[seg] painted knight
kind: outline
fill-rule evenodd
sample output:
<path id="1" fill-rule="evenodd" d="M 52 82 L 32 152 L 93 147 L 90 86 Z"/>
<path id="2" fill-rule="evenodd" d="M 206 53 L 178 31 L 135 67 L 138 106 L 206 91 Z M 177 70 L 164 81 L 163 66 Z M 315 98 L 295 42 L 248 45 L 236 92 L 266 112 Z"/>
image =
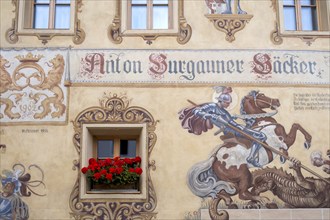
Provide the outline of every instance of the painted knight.
<path id="1" fill-rule="evenodd" d="M 222 132 L 226 135 L 233 135 L 236 137 L 246 138 L 242 133 L 245 133 L 262 142 L 264 142 L 267 138 L 265 134 L 261 132 L 248 128 L 234 121 L 235 118 L 225 109 L 232 103 L 232 98 L 230 94 L 228 94 L 232 91 L 230 87 L 226 87 L 221 94 L 217 97 L 218 103 L 207 103 L 200 106 L 194 109 L 193 112 L 195 115 L 200 117 L 205 120 L 210 119 L 211 123 L 220 128 L 220 132 Z M 246 161 L 256 167 L 262 167 L 259 163 L 259 149 L 261 148 L 261 144 L 254 140 L 252 140 L 252 145 L 250 153 Z M 237 128 L 241 133 L 231 128 L 231 127 Z"/>

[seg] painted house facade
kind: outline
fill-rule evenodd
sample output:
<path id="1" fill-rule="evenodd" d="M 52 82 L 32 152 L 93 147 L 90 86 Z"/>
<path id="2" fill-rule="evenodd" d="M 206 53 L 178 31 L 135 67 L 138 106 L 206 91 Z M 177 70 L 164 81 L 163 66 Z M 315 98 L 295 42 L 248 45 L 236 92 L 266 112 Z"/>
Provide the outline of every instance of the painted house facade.
<path id="1" fill-rule="evenodd" d="M 326 0 L 266 0 L 262 1 L 216 0 L 112 0 L 9 0 L 0 2 L 1 19 L 0 162 L 1 178 L 0 193 L 0 219 L 236 219 L 330 219 L 330 207 L 330 70 L 330 2 Z"/>

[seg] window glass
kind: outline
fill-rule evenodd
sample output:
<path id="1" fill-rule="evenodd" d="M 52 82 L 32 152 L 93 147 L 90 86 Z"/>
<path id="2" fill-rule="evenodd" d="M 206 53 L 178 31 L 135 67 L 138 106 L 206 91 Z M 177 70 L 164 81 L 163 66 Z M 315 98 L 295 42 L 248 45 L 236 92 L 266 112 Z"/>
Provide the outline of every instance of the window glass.
<path id="1" fill-rule="evenodd" d="M 285 7 L 284 10 L 284 22 L 285 30 L 295 30 L 297 29 L 296 24 L 295 8 L 293 7 Z"/>
<path id="2" fill-rule="evenodd" d="M 62 5 L 57 5 L 55 9 L 55 29 L 69 29 L 70 27 L 70 6 Z"/>
<path id="3" fill-rule="evenodd" d="M 153 29 L 168 29 L 168 6 L 154 6 L 153 9 Z"/>
<path id="4" fill-rule="evenodd" d="M 295 4 L 294 0 L 283 0 L 283 5 L 289 5 L 294 6 Z"/>
<path id="5" fill-rule="evenodd" d="M 56 4 L 70 4 L 70 0 L 56 0 Z"/>
<path id="6" fill-rule="evenodd" d="M 147 29 L 147 7 L 145 6 L 132 6 L 132 29 Z"/>
<path id="7" fill-rule="evenodd" d="M 317 17 L 316 8 L 307 7 L 303 7 L 302 10 L 302 30 L 307 31 L 317 30 Z"/>
<path id="8" fill-rule="evenodd" d="M 300 0 L 301 5 L 315 5 L 315 0 Z"/>
<path id="9" fill-rule="evenodd" d="M 128 158 L 132 158 L 136 157 L 136 140 L 120 140 L 120 157 Z"/>
<path id="10" fill-rule="evenodd" d="M 42 28 L 48 28 L 49 18 L 49 6 L 47 5 L 35 5 L 34 16 L 34 23 L 33 27 L 37 29 Z"/>
<path id="11" fill-rule="evenodd" d="M 114 156 L 114 141 L 112 140 L 98 140 L 97 145 L 97 157 L 98 159 L 113 158 Z"/>
<path id="12" fill-rule="evenodd" d="M 50 2 L 50 0 L 35 0 L 35 3 L 40 4 L 49 4 Z"/>

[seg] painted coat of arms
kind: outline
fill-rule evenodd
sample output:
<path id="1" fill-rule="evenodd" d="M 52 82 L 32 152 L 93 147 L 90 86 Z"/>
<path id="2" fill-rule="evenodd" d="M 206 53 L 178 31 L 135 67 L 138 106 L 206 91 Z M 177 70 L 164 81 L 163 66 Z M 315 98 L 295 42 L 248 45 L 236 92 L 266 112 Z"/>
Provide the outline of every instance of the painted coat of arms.
<path id="1" fill-rule="evenodd" d="M 1 79 L 0 82 L 0 118 L 1 122 L 25 122 L 36 121 L 40 122 L 51 121 L 65 121 L 66 117 L 66 89 L 64 86 L 65 59 L 63 54 L 52 51 L 44 55 L 37 53 L 28 52 L 23 55 L 12 54 L 12 52 L 4 53 L 0 56 L 1 63 L 0 74 Z"/>

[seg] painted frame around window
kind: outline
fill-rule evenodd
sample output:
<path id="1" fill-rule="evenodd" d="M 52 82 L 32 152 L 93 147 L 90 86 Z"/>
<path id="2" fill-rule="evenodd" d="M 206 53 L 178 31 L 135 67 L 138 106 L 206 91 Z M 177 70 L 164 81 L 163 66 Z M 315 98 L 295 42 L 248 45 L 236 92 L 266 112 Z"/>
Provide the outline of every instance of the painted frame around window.
<path id="1" fill-rule="evenodd" d="M 125 94 L 118 95 L 115 93 L 104 93 L 102 98 L 99 100 L 100 106 L 89 107 L 78 114 L 73 123 L 74 130 L 73 141 L 74 146 L 78 154 L 78 159 L 73 161 L 74 165 L 73 170 L 77 170 L 77 179 L 74 184 L 69 200 L 69 204 L 71 211 L 71 215 L 76 219 L 91 219 L 97 217 L 101 219 L 154 219 L 157 213 L 154 211 L 157 205 L 157 199 L 150 172 L 156 170 L 155 162 L 150 156 L 157 140 L 157 136 L 155 132 L 157 122 L 147 110 L 138 106 L 130 106 L 130 101 Z M 120 135 L 124 134 L 118 131 L 120 130 L 132 132 L 139 136 L 139 148 L 137 153 L 141 158 L 141 167 L 144 171 L 140 177 L 140 187 L 137 192 L 127 193 L 105 193 L 99 192 L 92 195 L 87 192 L 88 190 L 85 176 L 81 175 L 81 168 L 87 165 L 89 158 L 93 156 L 93 136 L 102 135 L 109 133 L 115 132 Z"/>
<path id="2" fill-rule="evenodd" d="M 16 0 L 12 0 L 12 3 L 15 7 L 15 17 L 13 18 L 12 25 L 6 32 L 6 39 L 9 43 L 14 44 L 18 42 L 20 36 L 35 36 L 45 44 L 55 36 L 72 36 L 72 39 L 75 44 L 81 44 L 85 39 L 85 34 L 84 30 L 80 26 L 80 21 L 77 14 L 81 12 L 82 2 L 84 0 L 71 0 L 70 19 L 70 29 L 38 29 L 32 28 L 32 12 L 33 12 L 32 5 L 33 7 L 32 1 Z M 31 28 L 26 28 L 30 26 Z M 29 19 L 26 18 L 29 17 Z"/>
<path id="3" fill-rule="evenodd" d="M 299 38 L 305 42 L 309 45 L 318 38 L 330 38 L 330 22 L 329 24 L 330 16 L 330 1 L 325 1 L 321 2 L 320 0 L 316 0 L 317 2 L 317 7 L 319 10 L 317 15 L 319 24 L 319 30 L 315 31 L 288 30 L 285 30 L 284 21 L 283 0 L 272 0 L 272 6 L 276 14 L 275 29 L 271 34 L 271 39 L 273 43 L 278 45 L 283 43 L 283 38 Z M 320 3 L 324 4 L 326 5 L 320 5 Z"/>
<path id="4" fill-rule="evenodd" d="M 124 37 L 141 37 L 145 40 L 147 44 L 150 44 L 159 37 L 176 37 L 179 44 L 186 44 L 190 39 L 192 34 L 192 30 L 190 25 L 186 21 L 184 14 L 184 0 L 178 0 L 172 1 L 171 6 L 173 10 L 173 26 L 168 29 L 138 30 L 134 30 L 130 29 L 128 21 L 129 17 L 128 7 L 130 2 L 126 1 L 116 0 L 115 16 L 112 23 L 108 29 L 108 37 L 113 43 L 120 44 Z"/>

